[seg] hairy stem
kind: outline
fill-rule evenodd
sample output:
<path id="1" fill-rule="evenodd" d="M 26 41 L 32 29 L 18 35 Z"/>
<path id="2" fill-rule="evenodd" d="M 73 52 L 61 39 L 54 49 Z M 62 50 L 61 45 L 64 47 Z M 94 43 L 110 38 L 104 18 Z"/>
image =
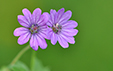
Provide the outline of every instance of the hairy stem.
<path id="1" fill-rule="evenodd" d="M 33 70 L 34 64 L 35 60 L 34 62 L 36 55 L 36 51 L 33 50 L 31 58 L 31 70 Z"/>
<path id="2" fill-rule="evenodd" d="M 11 63 L 11 65 L 14 65 L 19 59 L 30 47 L 29 45 L 27 46 L 21 50 L 13 60 Z"/>

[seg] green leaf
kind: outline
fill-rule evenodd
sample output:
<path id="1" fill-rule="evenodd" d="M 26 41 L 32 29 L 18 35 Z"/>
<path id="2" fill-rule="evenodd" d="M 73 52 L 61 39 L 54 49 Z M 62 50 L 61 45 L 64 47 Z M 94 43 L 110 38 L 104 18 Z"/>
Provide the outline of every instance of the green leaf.
<path id="1" fill-rule="evenodd" d="M 8 67 L 4 66 L 0 69 L 0 71 L 10 71 Z"/>
<path id="2" fill-rule="evenodd" d="M 28 67 L 23 63 L 19 61 L 17 62 L 15 62 L 17 63 L 11 66 L 9 66 L 11 70 L 16 71 L 30 71 Z"/>

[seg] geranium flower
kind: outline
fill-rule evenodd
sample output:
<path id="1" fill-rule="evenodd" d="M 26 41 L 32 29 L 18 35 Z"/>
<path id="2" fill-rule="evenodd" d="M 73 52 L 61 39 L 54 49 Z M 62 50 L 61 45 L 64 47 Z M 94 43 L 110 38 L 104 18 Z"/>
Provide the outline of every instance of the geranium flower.
<path id="1" fill-rule="evenodd" d="M 23 44 L 27 43 L 29 40 L 30 38 L 30 45 L 35 51 L 38 50 L 38 46 L 40 46 L 40 48 L 45 49 L 47 46 L 46 42 L 44 38 L 46 38 L 47 25 L 46 24 L 48 20 L 48 17 L 47 13 L 43 13 L 41 16 L 41 10 L 42 9 L 38 8 L 33 11 L 33 14 L 31 14 L 29 10 L 25 8 L 25 9 L 22 10 L 22 11 L 24 15 L 25 16 L 21 15 L 18 15 L 18 22 L 24 27 L 22 27 L 15 29 L 14 34 L 16 36 L 20 36 L 18 39 L 18 44 L 22 45 Z"/>
<path id="2" fill-rule="evenodd" d="M 74 37 L 78 32 L 78 30 L 77 29 L 73 29 L 78 26 L 77 22 L 73 20 L 68 20 L 71 18 L 72 14 L 72 12 L 70 11 L 68 11 L 64 13 L 64 8 L 60 9 L 57 13 L 56 10 L 51 9 L 49 16 L 49 21 L 47 23 L 48 27 L 49 25 L 48 30 L 48 37 L 51 41 L 52 44 L 55 45 L 57 41 L 58 41 L 60 45 L 64 48 L 70 47 L 69 46 L 68 42 L 72 44 L 76 43 L 75 42 L 73 35 Z"/>

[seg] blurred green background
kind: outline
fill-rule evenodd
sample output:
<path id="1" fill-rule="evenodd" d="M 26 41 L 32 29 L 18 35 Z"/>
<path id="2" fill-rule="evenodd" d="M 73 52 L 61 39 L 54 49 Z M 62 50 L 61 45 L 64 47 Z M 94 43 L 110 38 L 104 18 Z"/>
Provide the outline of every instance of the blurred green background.
<path id="1" fill-rule="evenodd" d="M 17 20 L 17 15 L 21 15 L 22 13 L 22 9 L 25 8 L 29 9 L 32 13 L 35 8 L 41 8 L 43 12 L 49 12 L 51 8 L 52 9 L 56 9 L 57 11 L 62 8 L 64 8 L 67 10 L 65 11 L 70 10 L 72 11 L 72 15 L 71 19 L 77 21 L 78 23 L 78 27 L 76 28 L 80 31 L 79 32 L 75 37 L 76 43 L 72 45 L 69 46 L 69 48 L 65 49 L 62 48 L 58 43 L 54 46 L 51 44 L 49 40 L 47 40 L 48 48 L 44 50 L 40 49 L 37 52 L 37 56 L 42 62 L 44 66 L 49 66 L 51 70 L 52 71 L 113 71 L 113 0 L 0 0 L 0 67 L 4 65 L 8 65 L 21 49 L 22 49 L 30 43 L 28 43 L 23 45 L 19 45 L 17 42 L 18 37 L 15 37 L 13 34 L 14 29 L 18 28 L 16 27 L 21 27 Z M 30 67 L 30 61 L 32 50 L 33 49 L 30 49 L 22 56 L 20 60 L 24 62 Z"/>

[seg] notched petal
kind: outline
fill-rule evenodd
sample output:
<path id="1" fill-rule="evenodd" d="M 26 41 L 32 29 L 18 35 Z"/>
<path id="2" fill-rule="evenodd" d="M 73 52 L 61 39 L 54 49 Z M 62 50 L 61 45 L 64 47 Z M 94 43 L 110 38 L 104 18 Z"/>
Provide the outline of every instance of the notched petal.
<path id="1" fill-rule="evenodd" d="M 40 8 L 36 8 L 33 12 L 32 17 L 32 23 L 36 24 L 39 19 L 41 15 L 41 11 L 42 12 Z"/>
<path id="2" fill-rule="evenodd" d="M 36 51 L 38 50 L 38 42 L 35 34 L 31 36 L 30 42 L 30 46 Z"/>
<path id="3" fill-rule="evenodd" d="M 57 36 L 54 32 L 51 36 L 51 42 L 54 46 L 57 42 Z"/>
<path id="4" fill-rule="evenodd" d="M 46 12 L 42 14 L 38 22 L 36 23 L 40 26 L 46 25 L 46 23 L 47 23 L 49 19 L 48 14 L 47 12 Z"/>
<path id="5" fill-rule="evenodd" d="M 51 9 L 50 12 L 50 18 L 53 24 L 55 22 L 55 18 L 56 10 Z"/>
<path id="6" fill-rule="evenodd" d="M 58 41 L 60 45 L 64 48 L 68 48 L 69 46 L 69 45 L 65 39 L 60 36 L 58 36 Z"/>
<path id="7" fill-rule="evenodd" d="M 41 36 L 37 34 L 36 38 L 37 38 L 38 43 L 40 47 L 40 48 L 45 49 L 47 48 L 47 44 L 44 38 Z"/>
<path id="8" fill-rule="evenodd" d="M 29 23 L 23 15 L 18 15 L 18 21 L 21 25 L 25 27 L 29 27 L 30 24 Z"/>
<path id="9" fill-rule="evenodd" d="M 70 20 L 69 21 L 63 24 L 62 25 L 63 28 L 71 28 L 69 29 L 74 28 L 75 28 L 79 25 L 78 24 L 76 21 Z"/>
<path id="10" fill-rule="evenodd" d="M 65 29 L 63 28 L 61 32 L 63 34 L 67 36 L 73 36 L 77 35 L 78 31 L 77 29 Z"/>
<path id="11" fill-rule="evenodd" d="M 28 22 L 31 23 L 31 12 L 29 10 L 25 8 L 25 9 L 22 10 L 23 13 Z"/>
<path id="12" fill-rule="evenodd" d="M 72 15 L 72 13 L 69 9 L 69 11 L 65 12 L 62 16 L 58 23 L 62 25 L 64 23 L 70 19 Z"/>
<path id="13" fill-rule="evenodd" d="M 18 39 L 18 44 L 22 45 L 28 42 L 30 38 L 31 34 L 29 33 L 28 33 L 21 35 Z"/>
<path id="14" fill-rule="evenodd" d="M 75 42 L 74 37 L 72 36 L 68 36 L 61 34 L 60 34 L 65 40 L 71 44 L 74 44 Z"/>
<path id="15" fill-rule="evenodd" d="M 29 30 L 23 27 L 19 27 L 21 28 L 17 28 L 15 29 L 13 34 L 15 35 L 13 36 L 19 36 L 29 32 Z"/>

